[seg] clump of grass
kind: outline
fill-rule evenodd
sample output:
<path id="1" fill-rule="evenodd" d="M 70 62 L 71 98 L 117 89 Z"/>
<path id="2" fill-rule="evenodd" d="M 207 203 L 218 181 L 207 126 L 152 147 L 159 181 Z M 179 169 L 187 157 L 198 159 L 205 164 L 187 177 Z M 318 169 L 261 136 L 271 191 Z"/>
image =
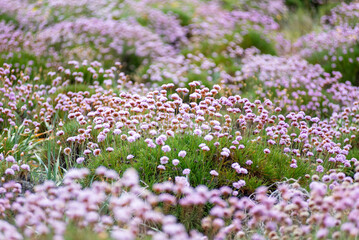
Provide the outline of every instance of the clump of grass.
<path id="1" fill-rule="evenodd" d="M 167 14 L 168 13 L 172 13 L 175 15 L 176 15 L 180 22 L 181 26 L 187 26 L 192 22 L 192 18 L 193 12 L 189 11 L 186 11 L 186 12 L 179 8 L 168 6 L 164 6 L 166 7 L 162 8 L 162 11 Z"/>
<path id="2" fill-rule="evenodd" d="M 248 170 L 248 174 L 244 175 L 242 179 L 246 181 L 246 185 L 240 190 L 244 196 L 254 192 L 258 187 L 264 185 L 269 186 L 277 182 L 280 182 L 290 178 L 299 179 L 299 182 L 304 186 L 308 183 L 304 176 L 304 175 L 312 171 L 310 169 L 311 167 L 310 162 L 301 159 L 297 161 L 297 167 L 293 168 L 289 167 L 292 157 L 283 153 L 283 147 L 279 147 L 271 148 L 271 152 L 265 155 L 264 150 L 267 144 L 248 140 L 244 141 L 246 148 L 238 151 L 235 155 L 233 161 L 238 163 Z M 247 160 L 251 160 L 252 164 L 247 166 L 246 162 Z M 224 178 L 231 179 L 227 174 Z"/>
<path id="3" fill-rule="evenodd" d="M 34 160 L 33 150 L 36 149 L 36 145 L 40 143 L 44 139 L 36 137 L 42 137 L 38 134 L 36 134 L 32 131 L 26 131 L 25 132 L 26 128 L 23 124 L 19 126 L 16 126 L 12 127 L 12 126 L 8 129 L 2 129 L 2 133 L 0 136 L 0 152 L 5 156 L 11 155 L 19 161 L 30 161 Z"/>
<path id="4" fill-rule="evenodd" d="M 288 40 L 294 41 L 300 37 L 313 31 L 320 29 L 320 17 L 317 15 L 313 15 L 302 7 L 301 7 L 296 10 L 291 11 L 281 19 L 280 23 L 281 29 L 281 31 Z"/>
<path id="5" fill-rule="evenodd" d="M 0 162 L 0 173 L 5 179 L 10 180 L 14 180 L 22 184 L 24 190 L 31 190 L 32 186 L 32 183 L 36 183 L 39 179 L 36 175 L 36 170 L 39 166 L 37 159 L 37 155 L 41 150 L 40 145 L 47 140 L 41 136 L 43 134 L 34 134 L 34 131 L 29 130 L 23 125 L 13 127 L 12 125 L 8 130 L 7 128 L 3 130 L 0 136 L 0 153 L 2 158 L 3 158 Z M 7 169 L 11 169 L 13 165 L 22 166 L 26 165 L 30 167 L 31 171 L 30 172 L 26 169 L 21 168 L 12 175 L 5 174 Z M 15 162 L 9 162 L 5 159 L 11 155 L 15 160 Z"/>
<path id="6" fill-rule="evenodd" d="M 169 152 L 164 154 L 161 149 L 161 145 L 154 148 L 148 148 L 143 139 L 133 144 L 129 144 L 125 141 L 121 140 L 119 136 L 109 136 L 106 142 L 115 149 L 113 152 L 102 151 L 101 155 L 97 157 L 89 156 L 88 163 L 89 168 L 93 170 L 102 165 L 122 173 L 127 169 L 132 167 L 136 169 L 143 178 L 142 180 L 150 186 L 160 181 L 173 180 L 175 176 L 182 175 L 182 171 L 187 168 L 192 170 L 189 176 L 190 183 L 195 186 L 205 184 L 214 187 L 215 183 L 209 172 L 216 167 L 215 148 L 209 152 L 200 152 L 197 146 L 203 142 L 202 138 L 193 135 L 183 134 L 168 139 L 165 143 L 171 146 L 177 146 Z M 169 162 L 165 165 L 166 171 L 161 170 L 156 168 L 160 163 L 160 158 L 165 155 L 169 158 Z M 179 150 L 186 150 L 187 154 L 185 158 L 178 157 Z M 173 159 L 177 159 L 181 162 L 175 167 L 172 163 Z M 129 154 L 134 154 L 134 159 L 126 159 Z"/>
<path id="7" fill-rule="evenodd" d="M 289 168 L 291 161 L 291 157 L 283 153 L 283 149 L 280 147 L 276 148 L 268 155 L 263 152 L 266 147 L 265 140 L 258 142 L 253 142 L 248 139 L 244 141 L 246 148 L 237 150 L 227 158 L 221 156 L 213 144 L 207 144 L 211 149 L 208 153 L 198 149 L 198 145 L 202 143 L 203 139 L 197 136 L 186 134 L 169 138 L 166 142 L 169 146 L 177 146 L 169 152 L 165 154 L 161 151 L 160 146 L 153 148 L 148 148 L 146 143 L 142 139 L 135 144 L 129 144 L 118 137 L 110 136 L 106 140 L 107 146 L 113 146 L 114 152 L 107 152 L 103 149 L 101 154 L 97 157 L 89 156 L 86 163 L 88 167 L 94 171 L 97 167 L 102 166 L 113 169 L 121 174 L 127 169 L 132 167 L 136 169 L 142 177 L 141 179 L 151 187 L 151 186 L 159 181 L 174 180 L 175 176 L 182 175 L 182 171 L 187 168 L 192 170 L 188 178 L 191 185 L 195 186 L 200 185 L 205 185 L 211 188 L 217 188 L 223 186 L 229 185 L 233 182 L 241 179 L 245 180 L 247 184 L 241 190 L 241 194 L 246 195 L 253 193 L 258 186 L 265 185 L 270 185 L 278 181 L 282 181 L 287 178 L 301 179 L 300 182 L 306 185 L 306 180 L 302 177 L 311 171 L 311 163 L 306 161 L 298 160 L 298 168 Z M 243 167 L 249 170 L 247 175 L 235 173 L 237 172 L 230 166 L 234 163 L 238 163 Z M 165 166 L 167 171 L 163 171 L 157 168 L 160 163 L 160 158 L 165 155 L 169 158 L 169 162 Z M 212 177 L 209 173 L 212 169 L 218 169 L 219 177 Z M 187 154 L 185 158 L 178 157 L 179 150 L 186 150 Z M 180 160 L 179 165 L 175 166 L 171 163 L 174 158 Z M 134 154 L 134 159 L 126 159 L 129 154 Z M 251 165 L 246 164 L 246 160 L 253 160 Z M 219 141 L 224 145 L 226 140 Z"/>
<path id="8" fill-rule="evenodd" d="M 1 53 L 0 64 L 1 67 L 4 63 L 11 64 L 15 67 L 20 69 L 27 75 L 32 78 L 36 77 L 34 76 L 39 76 L 39 77 L 44 79 L 45 75 L 44 71 L 50 71 L 51 68 L 46 65 L 47 61 L 51 59 L 49 58 L 47 59 L 43 57 L 39 57 L 31 53 L 23 51 L 19 52 L 15 52 L 7 53 L 5 52 Z"/>
<path id="9" fill-rule="evenodd" d="M 359 55 L 359 44 L 345 48 L 345 50 L 341 49 L 340 48 L 336 49 L 334 53 L 330 53 L 328 50 L 314 53 L 308 59 L 309 62 L 315 64 L 320 64 L 324 68 L 326 72 L 339 71 L 342 75 L 341 81 L 343 82 L 350 81 L 354 86 L 359 86 L 359 63 L 358 59 Z"/>
<path id="10" fill-rule="evenodd" d="M 103 232 L 99 233 L 95 233 L 90 227 L 80 228 L 79 228 L 74 224 L 69 224 L 69 225 L 66 230 L 64 237 L 67 240 L 87 240 L 85 239 L 99 240 L 110 239 L 109 234 L 110 233 Z"/>
<path id="11" fill-rule="evenodd" d="M 1 13 L 0 16 L 0 22 L 3 21 L 6 23 L 11 23 L 18 27 L 19 26 L 19 22 L 17 21 L 16 17 L 10 15 L 5 13 Z"/>
<path id="12" fill-rule="evenodd" d="M 252 47 L 256 47 L 263 54 L 277 55 L 276 50 L 274 45 L 271 41 L 267 39 L 259 32 L 251 30 L 249 30 L 248 33 L 243 36 L 243 40 L 240 44 L 241 47 L 245 49 Z"/>
<path id="13" fill-rule="evenodd" d="M 323 7 L 327 7 L 328 5 L 331 7 L 340 3 L 342 1 L 332 0 L 319 1 L 315 0 L 285 0 L 286 5 L 292 10 L 300 9 L 304 9 L 307 11 L 312 11 L 313 13 L 317 12 Z M 345 2 L 349 2 L 352 0 L 345 0 Z"/>

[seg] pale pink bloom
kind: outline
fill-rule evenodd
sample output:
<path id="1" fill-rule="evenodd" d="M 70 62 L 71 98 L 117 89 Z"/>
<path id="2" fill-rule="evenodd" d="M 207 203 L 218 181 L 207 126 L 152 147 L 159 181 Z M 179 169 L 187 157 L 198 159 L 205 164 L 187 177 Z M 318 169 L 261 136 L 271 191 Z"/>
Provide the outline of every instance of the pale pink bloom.
<path id="1" fill-rule="evenodd" d="M 10 155 L 8 156 L 4 159 L 8 162 L 16 163 L 14 162 L 16 162 L 14 157 Z"/>
<path id="2" fill-rule="evenodd" d="M 76 162 L 79 164 L 83 163 L 85 159 L 84 157 L 80 157 L 78 158 L 77 158 Z"/>
<path id="3" fill-rule="evenodd" d="M 164 156 L 160 158 L 161 165 L 162 164 L 167 164 L 169 159 L 167 156 Z"/>
<path id="4" fill-rule="evenodd" d="M 56 135 L 59 136 L 63 135 L 64 133 L 65 132 L 61 130 L 57 132 Z"/>
<path id="5" fill-rule="evenodd" d="M 5 170 L 5 174 L 8 175 L 14 175 L 15 173 L 13 169 L 9 168 Z"/>
<path id="6" fill-rule="evenodd" d="M 93 152 L 94 155 L 96 156 L 100 155 L 101 151 L 100 149 L 95 149 Z"/>
<path id="7" fill-rule="evenodd" d="M 204 140 L 208 141 L 211 141 L 213 138 L 213 136 L 209 134 L 205 136 L 204 139 Z"/>
<path id="8" fill-rule="evenodd" d="M 204 151 L 210 151 L 210 148 L 207 146 L 203 146 L 201 149 Z"/>
<path id="9" fill-rule="evenodd" d="M 162 147 L 162 151 L 165 152 L 170 152 L 171 150 L 171 148 L 167 145 L 163 146 Z"/>
<path id="10" fill-rule="evenodd" d="M 30 169 L 29 165 L 25 164 L 22 164 L 21 167 L 21 169 L 28 171 L 30 171 Z"/>
<path id="11" fill-rule="evenodd" d="M 254 163 L 250 160 L 247 160 L 246 163 L 248 165 L 250 165 Z"/>
<path id="12" fill-rule="evenodd" d="M 186 155 L 187 154 L 186 151 L 183 150 L 179 152 L 178 155 L 180 157 L 184 158 Z"/>
<path id="13" fill-rule="evenodd" d="M 164 165 L 158 165 L 157 168 L 161 170 L 165 170 L 166 169 Z"/>
<path id="14" fill-rule="evenodd" d="M 70 155 L 71 151 L 72 150 L 68 147 L 64 149 L 64 154 L 66 155 Z"/>

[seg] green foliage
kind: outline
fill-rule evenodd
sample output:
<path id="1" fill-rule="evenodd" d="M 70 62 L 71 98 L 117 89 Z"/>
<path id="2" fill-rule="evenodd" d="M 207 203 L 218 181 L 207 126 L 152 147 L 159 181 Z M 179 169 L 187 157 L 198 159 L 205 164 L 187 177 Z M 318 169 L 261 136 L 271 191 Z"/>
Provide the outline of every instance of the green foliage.
<path id="1" fill-rule="evenodd" d="M 38 143 L 43 140 L 36 137 L 39 135 L 34 135 L 33 131 L 25 131 L 26 127 L 23 125 L 20 126 L 11 127 L 8 129 L 3 129 L 0 138 L 0 153 L 4 153 L 4 156 L 11 155 L 18 161 L 22 160 L 23 161 L 29 161 L 33 160 L 33 156 L 32 152 L 35 148 Z"/>
<path id="2" fill-rule="evenodd" d="M 240 1 L 234 0 L 222 0 L 221 2 L 224 9 L 232 10 L 235 9 L 240 9 L 244 6 L 243 5 Z"/>
<path id="3" fill-rule="evenodd" d="M 69 225 L 71 226 L 66 229 L 65 238 L 67 240 L 86 240 L 88 239 L 95 240 L 112 239 L 108 236 L 109 234 L 105 232 L 100 233 L 96 233 L 88 227 L 89 228 L 79 228 L 74 226 L 76 225 Z"/>
<path id="4" fill-rule="evenodd" d="M 23 52 L 5 53 L 0 53 L 2 57 L 0 59 L 0 66 L 1 66 L 5 63 L 15 65 L 13 66 L 18 66 L 24 73 L 32 78 L 36 76 L 38 76 L 42 78 L 46 75 L 44 75 L 44 70 L 46 67 L 46 63 L 48 59 L 42 58 L 44 57 L 39 57 L 31 53 L 26 52 L 22 51 Z"/>
<path id="5" fill-rule="evenodd" d="M 69 240 L 90 240 L 88 239 L 95 240 L 109 240 L 113 238 L 110 238 L 109 233 L 105 232 L 97 233 L 93 231 L 90 227 L 84 227 L 82 228 L 73 223 L 69 223 L 67 226 L 64 236 L 64 239 Z M 25 240 L 52 240 L 54 237 L 54 233 L 38 236 L 35 238 L 25 238 Z"/>
<path id="6" fill-rule="evenodd" d="M 285 2 L 288 7 L 293 9 L 304 8 L 311 8 L 312 6 L 312 0 L 286 0 Z"/>
<path id="7" fill-rule="evenodd" d="M 342 49 L 336 49 L 336 51 L 331 57 L 328 51 L 323 51 L 315 53 L 307 59 L 310 63 L 315 64 L 319 64 L 323 67 L 326 72 L 339 71 L 343 76 L 341 79 L 342 82 L 349 81 L 355 86 L 359 86 L 359 62 L 356 60 L 359 56 L 359 43 L 355 45 L 347 48 L 344 54 Z M 352 51 L 349 50 L 352 49 Z M 336 58 L 334 59 L 331 58 Z"/>
<path id="8" fill-rule="evenodd" d="M 261 33 L 256 31 L 250 30 L 247 34 L 243 36 L 243 40 L 240 45 L 242 48 L 247 49 L 245 48 L 255 47 L 260 50 L 262 54 L 264 54 L 277 55 L 274 44 L 269 40 L 263 37 Z"/>
<path id="9" fill-rule="evenodd" d="M 228 158 L 220 156 L 220 151 L 213 144 L 214 141 L 206 143 L 211 149 L 208 153 L 198 149 L 198 145 L 204 141 L 199 137 L 185 134 L 180 136 L 170 137 L 166 143 L 173 149 L 167 153 L 163 153 L 160 147 L 152 148 L 148 148 L 146 143 L 142 139 L 134 144 L 129 144 L 118 137 L 109 136 L 104 145 L 108 144 L 114 148 L 114 152 L 106 152 L 104 148 L 98 157 L 89 156 L 86 165 L 93 171 L 101 165 L 113 169 L 121 174 L 128 168 L 133 167 L 138 171 L 143 181 L 150 186 L 158 182 L 174 179 L 175 176 L 181 176 L 183 170 L 187 168 L 192 169 L 188 177 L 192 186 L 205 185 L 211 188 L 228 185 L 243 178 L 248 184 L 241 190 L 242 194 L 246 195 L 253 192 L 257 187 L 264 184 L 269 185 L 279 181 L 291 178 L 299 179 L 309 172 L 311 167 L 311 163 L 298 159 L 298 168 L 289 168 L 292 158 L 283 153 L 283 147 L 270 147 L 272 152 L 268 155 L 264 154 L 263 150 L 267 147 L 265 140 L 258 142 L 251 142 L 249 139 L 244 141 L 246 148 L 238 150 Z M 236 173 L 231 166 L 235 161 L 243 167 L 249 170 L 247 175 Z M 163 156 L 169 157 L 169 162 L 165 164 L 166 172 L 156 167 L 161 164 L 159 159 Z M 185 158 L 178 157 L 178 152 L 183 149 L 188 152 Z M 217 177 L 213 177 L 208 173 L 212 170 L 216 170 L 220 175 Z M 172 163 L 173 158 L 180 160 L 180 164 L 176 167 Z M 229 140 L 219 139 L 219 142 L 224 145 Z M 250 160 L 254 161 L 252 165 L 246 165 L 245 161 Z M 135 155 L 133 159 L 126 159 L 129 154 Z M 301 183 L 305 183 L 305 179 L 301 179 Z"/>
<path id="10" fill-rule="evenodd" d="M 324 7 L 325 8 L 333 7 L 338 4 L 340 4 L 343 0 L 326 0 L 322 1 L 312 0 L 285 0 L 286 5 L 292 10 L 300 9 L 300 8 L 313 11 L 313 12 L 317 12 L 322 8 Z M 344 0 L 345 3 L 346 2 L 348 3 L 352 1 L 353 0 Z"/>
<path id="11" fill-rule="evenodd" d="M 167 6 L 163 8 L 162 11 L 167 14 L 168 13 L 172 13 L 175 15 L 176 15 L 180 22 L 181 26 L 187 26 L 191 23 L 193 12 L 189 11 L 186 12 L 179 8 L 171 7 L 172 6 Z"/>
<path id="12" fill-rule="evenodd" d="M 251 193 L 260 185 L 270 185 L 277 181 L 281 181 L 287 178 L 300 178 L 305 173 L 313 171 L 315 166 L 301 158 L 296 169 L 288 168 L 291 158 L 284 154 L 281 146 L 272 147 L 270 155 L 264 155 L 263 150 L 269 145 L 263 140 L 253 144 L 248 136 L 245 141 L 246 149 L 238 150 L 228 158 L 220 157 L 220 151 L 211 143 L 207 143 L 212 151 L 206 152 L 198 151 L 198 145 L 204 141 L 196 136 L 183 134 L 170 138 L 167 142 L 173 150 L 167 154 L 163 153 L 159 146 L 153 149 L 148 147 L 142 138 L 134 144 L 121 140 L 119 136 L 109 134 L 105 142 L 99 144 L 102 152 L 98 157 L 91 155 L 86 157 L 84 165 L 89 167 L 94 172 L 97 167 L 102 165 L 113 169 L 120 173 L 131 167 L 136 168 L 143 177 L 143 181 L 150 186 L 159 181 L 172 180 L 178 175 L 182 175 L 183 169 L 190 168 L 189 182 L 194 186 L 204 184 L 212 188 L 230 184 L 240 179 L 244 179 L 247 184 L 241 191 L 245 195 Z M 77 158 L 83 156 L 83 152 L 86 148 L 86 144 L 70 143 L 66 141 L 69 137 L 78 135 L 79 124 L 73 120 L 68 121 L 67 116 L 63 111 L 57 111 L 58 119 L 53 119 L 52 126 L 41 126 L 43 131 L 53 130 L 53 132 L 35 137 L 30 134 L 22 135 L 10 127 L 9 134 L 5 140 L 5 131 L 2 136 L 2 151 L 9 152 L 15 144 L 19 144 L 18 149 L 24 149 L 15 153 L 15 157 L 21 159 L 20 153 L 24 150 L 26 158 L 33 159 L 38 163 L 38 170 L 42 167 L 47 178 L 58 182 L 69 167 L 82 167 L 75 162 Z M 194 49 L 183 49 L 181 53 L 201 53 L 206 57 L 212 60 L 221 69 L 232 75 L 240 69 L 240 58 L 229 58 L 222 54 L 228 46 L 228 42 L 234 41 L 238 36 L 243 37 L 240 46 L 245 49 L 252 47 L 258 48 L 262 54 L 278 55 L 273 42 L 262 33 L 255 30 L 249 30 L 246 35 L 240 36 L 241 29 L 237 29 L 233 34 L 225 36 L 225 41 L 214 44 L 208 41 L 204 41 L 197 44 Z M 292 40 L 317 28 L 320 15 L 327 13 L 328 4 L 320 7 L 318 16 L 314 16 L 308 9 L 317 6 L 311 1 L 287 0 L 287 5 L 296 8 L 280 22 L 282 31 Z M 326 71 L 340 71 L 343 75 L 343 81 L 348 80 L 359 86 L 359 65 L 355 58 L 359 55 L 359 46 L 353 46 L 354 51 L 344 55 L 339 50 L 334 56 L 343 56 L 343 61 L 335 61 L 336 67 L 332 68 L 332 62 L 322 60 L 327 52 L 316 53 L 308 59 L 311 63 L 320 63 Z M 40 77 L 39 84 L 51 85 L 53 81 L 44 70 L 48 59 L 24 52 L 11 54 L 3 53 L 5 57 L 0 59 L 0 63 L 19 64 L 20 68 L 32 78 L 36 76 Z M 76 71 L 84 73 L 82 84 L 77 82 L 73 75 L 68 76 L 62 75 L 63 79 L 69 80 L 70 84 L 62 87 L 58 87 L 57 91 L 49 96 L 52 99 L 60 93 L 87 91 L 94 95 L 94 90 L 87 87 L 97 81 L 101 86 L 105 78 L 101 74 L 95 77 L 87 70 L 87 66 L 81 66 Z M 140 57 L 133 53 L 133 46 L 127 45 L 121 55 L 111 50 L 109 54 L 119 59 L 123 64 L 125 72 L 133 75 L 146 70 L 148 66 L 142 63 L 150 57 Z M 243 83 L 241 96 L 251 99 L 260 98 L 256 92 L 260 91 L 266 92 L 266 98 L 276 97 L 276 88 L 265 88 L 258 79 L 253 78 Z M 165 13 L 172 13 L 177 16 L 183 26 L 188 26 L 194 14 L 194 8 L 189 7 L 189 11 L 185 11 L 178 5 L 170 5 L 160 8 Z M 189 71 L 185 73 L 189 81 L 200 80 L 204 86 L 211 87 L 221 81 L 218 73 L 209 74 L 205 71 L 200 73 Z M 238 162 L 242 166 L 248 169 L 248 175 L 239 175 L 230 167 L 233 162 Z M 63 129 L 65 134 L 59 137 L 55 136 L 55 132 L 59 119 L 65 119 Z M 157 168 L 163 155 L 168 156 L 170 160 L 166 167 L 167 171 L 162 171 Z M 29 142 L 40 143 L 41 151 L 32 155 Z M 226 0 L 222 3 L 235 8 L 240 7 L 237 1 Z M 149 23 L 145 15 L 137 18 L 138 22 L 146 27 Z M 0 20 L 17 23 L 9 15 L 1 14 Z M 177 156 L 179 150 L 187 150 L 187 155 L 183 160 Z M 305 104 L 311 100 L 304 97 L 298 100 L 298 105 Z M 62 150 L 69 146 L 72 150 L 70 156 L 66 156 Z M 221 174 L 217 177 L 213 177 L 208 173 L 214 169 Z M 104 67 L 113 66 L 113 60 L 104 61 Z M 180 160 L 179 166 L 173 166 L 171 161 L 176 158 Z M 94 43 L 90 43 L 88 47 L 96 53 L 97 48 Z M 63 42 L 59 41 L 54 47 L 60 50 Z M 114 148 L 114 152 L 106 152 L 107 145 Z M 130 154 L 136 155 L 134 159 L 129 160 L 125 158 Z M 98 132 L 94 131 L 92 137 L 95 143 Z M 254 163 L 250 166 L 245 164 L 249 158 Z M 162 83 L 170 83 L 173 79 L 167 79 Z M 219 140 L 224 145 L 230 145 L 223 140 Z M 213 81 L 206 80 L 208 76 L 212 77 Z M 293 89 L 288 89 L 288 94 L 292 94 Z M 354 59 L 353 63 L 349 63 L 350 58 Z M 43 142 L 45 136 L 50 139 Z M 57 140 L 61 141 L 61 145 L 57 144 Z M 129 17 L 125 15 L 118 19 Z M 1 126 L 2 129 L 9 126 Z"/>
<path id="13" fill-rule="evenodd" d="M 198 150 L 198 145 L 203 142 L 201 137 L 184 134 L 171 137 L 165 142 L 173 149 L 170 152 L 164 153 L 159 145 L 155 148 L 149 148 L 143 139 L 131 145 L 126 141 L 121 140 L 119 136 L 109 135 L 104 144 L 114 148 L 114 152 L 106 152 L 104 148 L 99 157 L 90 156 L 88 162 L 88 167 L 94 170 L 101 165 L 115 170 L 120 173 L 131 167 L 135 168 L 139 173 L 143 181 L 150 186 L 158 182 L 174 179 L 175 176 L 182 175 L 182 171 L 187 168 L 192 169 L 188 179 L 192 185 L 196 186 L 202 184 L 208 184 L 213 187 L 215 186 L 214 182 L 209 172 L 217 167 L 216 159 L 214 159 L 215 153 L 215 149 L 212 145 L 211 151 L 206 153 Z M 156 167 L 161 164 L 159 159 L 163 156 L 168 156 L 169 161 L 166 165 L 166 172 Z M 180 150 L 187 150 L 187 156 L 183 159 L 177 156 Z M 172 163 L 172 159 L 178 159 L 181 163 L 175 167 Z M 131 154 L 135 157 L 127 161 L 127 156 Z"/>
<path id="14" fill-rule="evenodd" d="M 26 127 L 23 125 L 12 127 L 8 129 L 2 130 L 0 137 L 0 152 L 5 158 L 10 155 L 14 157 L 16 162 L 19 166 L 22 164 L 27 164 L 31 166 L 36 166 L 36 153 L 40 151 L 38 147 L 44 140 L 39 135 L 35 135 L 33 131 L 25 131 Z M 33 173 L 21 169 L 19 173 L 14 176 L 6 176 L 8 178 L 15 178 L 19 180 L 27 180 L 34 179 L 29 175 Z M 0 175 L 5 176 L 4 174 L 5 170 L 13 165 L 5 161 L 0 161 Z"/>
<path id="15" fill-rule="evenodd" d="M 285 16 L 283 18 L 280 22 L 281 28 L 282 33 L 283 32 L 284 36 L 290 40 L 295 41 L 300 37 L 311 32 L 316 30 L 320 25 L 320 17 L 316 15 L 314 16 L 309 12 L 303 8 L 298 8 L 296 11 L 290 12 Z"/>
<path id="16" fill-rule="evenodd" d="M 246 185 L 240 191 L 245 195 L 254 192 L 256 188 L 262 185 L 268 186 L 278 182 L 280 182 L 290 178 L 299 179 L 302 184 L 305 185 L 306 181 L 303 177 L 305 174 L 311 172 L 310 167 L 310 163 L 301 159 L 297 159 L 297 168 L 293 168 L 289 167 L 292 159 L 293 158 L 283 153 L 284 146 L 273 146 L 268 148 L 271 150 L 270 154 L 265 154 L 264 149 L 266 148 L 265 139 L 260 142 L 244 141 L 246 147 L 242 150 L 238 150 L 235 156 L 234 162 L 238 162 L 240 165 L 248 170 L 248 174 L 241 178 L 246 181 Z M 246 165 L 246 160 L 252 160 L 252 165 Z M 224 176 L 228 178 L 228 175 Z"/>
<path id="17" fill-rule="evenodd" d="M 3 21 L 6 23 L 11 23 L 15 25 L 15 26 L 19 26 L 19 24 L 16 18 L 15 17 L 5 13 L 1 13 L 3 14 L 0 14 L 0 22 Z"/>

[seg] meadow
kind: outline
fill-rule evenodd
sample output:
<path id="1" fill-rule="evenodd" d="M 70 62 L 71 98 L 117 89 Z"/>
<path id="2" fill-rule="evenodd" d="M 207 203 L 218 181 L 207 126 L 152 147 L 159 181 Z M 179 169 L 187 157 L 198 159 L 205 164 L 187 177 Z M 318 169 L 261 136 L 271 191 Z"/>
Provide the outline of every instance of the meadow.
<path id="1" fill-rule="evenodd" d="M 305 239 L 359 239 L 359 27 L 359 2 L 332 0 L 0 0 L 0 240 L 66 240 L 197 239 L 201 240 L 248 239 L 254 240 Z"/>

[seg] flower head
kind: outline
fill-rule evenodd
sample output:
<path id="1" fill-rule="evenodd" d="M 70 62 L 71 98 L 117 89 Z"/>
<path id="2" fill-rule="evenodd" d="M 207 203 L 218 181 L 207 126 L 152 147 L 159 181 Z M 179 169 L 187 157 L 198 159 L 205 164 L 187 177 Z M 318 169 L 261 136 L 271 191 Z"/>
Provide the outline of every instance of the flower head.
<path id="1" fill-rule="evenodd" d="M 171 150 L 171 149 L 168 145 L 164 145 L 163 147 L 162 145 L 162 151 L 165 152 L 170 152 Z"/>
<path id="2" fill-rule="evenodd" d="M 183 172 L 184 175 L 189 175 L 190 173 L 190 169 L 186 168 L 188 169 L 184 169 Z"/>
<path id="3" fill-rule="evenodd" d="M 187 154 L 186 151 L 183 150 L 179 152 L 178 155 L 180 157 L 184 158 L 186 155 Z"/>

